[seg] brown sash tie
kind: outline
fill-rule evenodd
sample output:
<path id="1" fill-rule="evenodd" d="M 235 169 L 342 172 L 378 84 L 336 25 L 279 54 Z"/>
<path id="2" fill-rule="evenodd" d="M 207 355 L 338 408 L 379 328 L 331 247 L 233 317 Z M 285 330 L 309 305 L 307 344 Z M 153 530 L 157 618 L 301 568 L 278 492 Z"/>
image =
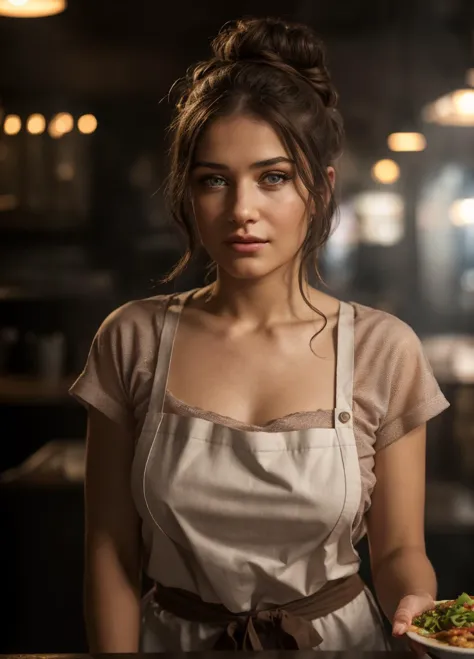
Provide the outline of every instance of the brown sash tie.
<path id="1" fill-rule="evenodd" d="M 328 582 L 315 594 L 286 604 L 259 611 L 233 613 L 221 604 L 207 603 L 193 593 L 177 588 L 169 588 L 156 583 L 154 589 L 154 599 L 163 609 L 179 618 L 195 622 L 223 627 L 223 632 L 214 646 L 214 650 L 236 650 L 253 651 L 277 649 L 294 650 L 310 649 L 318 646 L 323 640 L 312 624 L 313 620 L 324 617 L 348 604 L 364 590 L 364 584 L 359 575 L 355 574 L 349 577 Z"/>

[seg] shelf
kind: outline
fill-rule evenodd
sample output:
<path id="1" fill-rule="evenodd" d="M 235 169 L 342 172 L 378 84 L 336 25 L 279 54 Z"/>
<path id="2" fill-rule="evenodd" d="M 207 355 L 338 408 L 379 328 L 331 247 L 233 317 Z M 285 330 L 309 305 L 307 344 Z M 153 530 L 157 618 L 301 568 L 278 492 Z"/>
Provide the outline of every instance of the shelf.
<path id="1" fill-rule="evenodd" d="M 38 405 L 44 405 L 60 403 L 66 403 L 72 400 L 68 393 L 69 388 L 74 381 L 73 377 L 65 378 L 59 381 L 51 381 L 34 377 L 10 376 L 0 376 L 0 405 L 10 404 L 21 405 L 33 404 Z"/>

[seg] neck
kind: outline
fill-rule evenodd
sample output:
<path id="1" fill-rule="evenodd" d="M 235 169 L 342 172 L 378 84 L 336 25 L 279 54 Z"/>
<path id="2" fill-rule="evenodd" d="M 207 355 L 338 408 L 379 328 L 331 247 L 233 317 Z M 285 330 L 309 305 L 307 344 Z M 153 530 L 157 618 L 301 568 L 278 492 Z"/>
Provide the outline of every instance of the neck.
<path id="1" fill-rule="evenodd" d="M 314 317 L 314 312 L 305 301 L 300 289 L 297 272 L 292 276 L 276 273 L 260 279 L 236 279 L 219 270 L 216 282 L 209 287 L 209 301 L 216 313 L 246 322 L 256 327 L 267 327 L 277 324 L 299 320 L 306 320 Z M 303 290 L 306 296 L 314 306 L 318 307 L 318 299 L 327 297 L 322 293 L 311 288 L 308 283 L 304 281 Z"/>

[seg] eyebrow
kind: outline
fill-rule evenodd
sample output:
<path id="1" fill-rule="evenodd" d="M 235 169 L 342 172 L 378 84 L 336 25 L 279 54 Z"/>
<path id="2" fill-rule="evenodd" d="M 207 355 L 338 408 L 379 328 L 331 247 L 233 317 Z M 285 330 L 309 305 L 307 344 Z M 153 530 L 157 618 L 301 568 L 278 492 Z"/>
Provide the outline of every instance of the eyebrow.
<path id="1" fill-rule="evenodd" d="M 276 157 L 269 159 L 255 162 L 250 165 L 251 169 L 258 169 L 282 163 L 294 164 L 294 161 L 286 157 Z M 226 165 L 221 163 L 217 163 L 206 161 L 197 161 L 192 165 L 192 169 L 200 167 L 219 170 L 229 170 L 230 168 Z"/>

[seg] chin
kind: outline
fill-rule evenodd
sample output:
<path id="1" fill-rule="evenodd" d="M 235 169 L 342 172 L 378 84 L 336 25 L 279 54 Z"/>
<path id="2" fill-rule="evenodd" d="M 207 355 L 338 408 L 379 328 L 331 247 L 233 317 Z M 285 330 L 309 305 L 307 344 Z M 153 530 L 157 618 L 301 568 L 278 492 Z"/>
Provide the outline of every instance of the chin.
<path id="1" fill-rule="evenodd" d="M 283 258 L 277 260 L 271 257 L 277 255 L 247 255 L 249 256 L 240 255 L 229 258 L 229 254 L 223 253 L 219 250 L 214 250 L 208 249 L 207 252 L 209 256 L 217 265 L 220 272 L 232 278 L 240 280 L 255 280 L 262 279 L 283 268 L 287 267 L 291 261 L 292 254 L 288 255 L 288 260 L 283 257 L 287 255 L 281 255 Z"/>
<path id="2" fill-rule="evenodd" d="M 249 259 L 245 261 L 243 260 L 239 262 L 231 264 L 228 263 L 219 265 L 219 270 L 226 273 L 230 277 L 241 280 L 254 280 L 261 279 L 271 274 L 276 268 L 260 262 Z"/>
<path id="3" fill-rule="evenodd" d="M 249 267 L 243 268 L 230 268 L 220 268 L 221 271 L 225 271 L 227 275 L 235 279 L 244 280 L 250 280 L 259 279 L 265 276 L 268 272 L 264 271 L 260 268 L 253 268 Z"/>

